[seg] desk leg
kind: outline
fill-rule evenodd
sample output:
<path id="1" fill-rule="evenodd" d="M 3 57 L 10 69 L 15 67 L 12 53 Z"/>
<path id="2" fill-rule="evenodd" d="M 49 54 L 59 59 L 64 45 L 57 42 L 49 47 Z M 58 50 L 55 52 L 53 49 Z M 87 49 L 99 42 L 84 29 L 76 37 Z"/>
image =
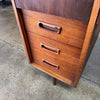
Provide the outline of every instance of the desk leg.
<path id="1" fill-rule="evenodd" d="M 56 85 L 56 78 L 52 77 L 53 79 L 53 85 Z"/>

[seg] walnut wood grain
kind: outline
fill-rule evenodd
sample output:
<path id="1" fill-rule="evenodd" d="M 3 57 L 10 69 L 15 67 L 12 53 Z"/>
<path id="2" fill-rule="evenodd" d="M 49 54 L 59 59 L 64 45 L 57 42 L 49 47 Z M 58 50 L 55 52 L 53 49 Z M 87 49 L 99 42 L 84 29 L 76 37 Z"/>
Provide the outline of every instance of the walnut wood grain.
<path id="1" fill-rule="evenodd" d="M 43 59 L 41 60 L 46 64 L 52 66 L 50 67 L 54 67 L 57 71 L 59 69 L 59 65 L 53 63 L 48 61 L 49 60 Z"/>
<path id="2" fill-rule="evenodd" d="M 100 9 L 99 12 L 97 20 L 97 24 L 100 24 Z"/>
<path id="3" fill-rule="evenodd" d="M 13 10 L 14 8 L 15 15 L 19 29 L 21 37 L 23 41 L 24 46 L 26 51 L 26 53 L 29 63 L 33 62 L 32 61 L 32 57 L 29 44 L 28 42 L 28 38 L 27 37 L 26 32 L 23 21 L 22 17 L 21 10 L 16 8 L 15 2 L 16 1 L 12 0 Z"/>
<path id="4" fill-rule="evenodd" d="M 48 69 L 53 71 L 58 74 L 64 76 L 62 77 L 66 77 L 66 78 L 71 80 L 72 81 L 73 81 L 74 75 L 76 72 L 77 66 L 79 59 L 81 51 L 81 50 L 67 45 L 63 44 L 57 42 L 43 37 L 33 33 L 29 33 L 28 31 L 28 37 L 32 53 L 33 58 L 33 62 L 39 65 L 43 66 Z M 41 43 L 46 44 L 60 49 L 60 53 L 61 54 L 57 55 L 54 53 L 45 49 L 41 48 L 40 43 L 43 42 Z M 45 59 L 47 63 L 45 63 L 44 64 L 43 59 Z"/>
<path id="5" fill-rule="evenodd" d="M 38 22 L 39 26 L 48 30 L 54 31 L 58 34 L 60 34 L 62 29 L 62 27 L 60 26 L 53 25 L 49 23 L 38 20 Z"/>
<path id="6" fill-rule="evenodd" d="M 87 23 L 82 22 L 75 20 L 66 19 L 61 17 L 50 15 L 45 14 L 32 11 L 30 11 L 22 10 L 23 13 L 23 17 L 25 25 L 27 31 L 36 33 L 54 40 L 62 42 L 66 44 L 68 44 L 79 48 L 83 48 L 82 47 L 84 40 L 85 35 L 87 27 Z M 51 23 L 49 24 L 57 25 L 62 27 L 62 30 L 60 34 L 55 34 L 58 32 L 54 32 L 50 30 L 49 30 L 39 27 L 38 20 L 42 20 L 44 22 Z"/>
<path id="7" fill-rule="evenodd" d="M 50 76 L 54 77 L 59 80 L 65 83 L 71 85 L 69 86 L 73 86 L 72 81 L 70 79 L 66 78 L 61 75 L 58 74 L 51 70 L 50 70 L 43 66 L 41 66 L 33 62 L 32 64 L 31 62 L 31 65 L 40 70 L 46 73 L 47 74 L 52 75 Z"/>
<path id="8" fill-rule="evenodd" d="M 70 85 L 71 86 L 76 87 L 82 72 L 85 63 L 83 62 L 87 61 L 89 55 L 92 49 L 98 34 L 92 34 L 96 23 L 100 21 L 99 19 L 100 5 L 100 0 L 94 0 L 94 3 L 91 15 L 88 26 L 87 28 L 87 23 L 82 22 L 74 20 L 67 19 L 67 17 L 70 18 L 75 18 L 81 20 L 88 21 L 90 15 L 89 14 L 91 11 L 93 0 L 80 0 L 82 1 L 76 0 L 59 0 L 58 4 L 58 0 L 41 0 L 41 4 L 42 3 L 40 7 L 35 5 L 40 5 L 38 0 L 22 0 L 12 0 L 12 3 L 17 21 L 23 41 L 28 59 L 31 65 L 50 75 L 55 78 L 60 80 Z M 60 34 L 54 34 L 55 32 L 48 31 L 44 29 L 39 27 L 37 20 L 42 20 L 43 22 L 47 22 L 53 25 L 61 26 L 62 30 Z M 53 52 L 48 49 L 53 49 L 54 51 L 59 48 L 60 52 L 58 55 L 54 52 Z M 51 48 L 47 49 L 41 47 L 40 43 L 42 43 Z M 42 62 L 44 58 L 47 63 Z M 32 10 L 30 11 L 26 11 L 25 9 Z M 44 12 L 43 13 L 39 13 L 39 12 L 40 8 L 41 10 L 40 12 Z M 59 66 L 58 70 L 54 67 L 56 67 Z M 57 6 L 60 2 L 61 5 Z M 51 4 L 55 5 L 54 8 Z M 80 9 L 80 5 L 81 7 L 83 9 Z M 67 7 L 64 6 L 67 4 Z M 49 5 L 48 6 L 48 7 L 45 6 Z M 37 11 L 39 11 L 38 12 L 34 12 Z M 96 36 L 96 38 L 93 37 Z M 36 7 L 38 8 L 33 8 Z M 22 9 L 17 9 L 20 8 Z M 84 12 L 83 10 L 84 7 Z M 36 11 L 32 11 L 33 10 L 34 10 Z M 53 15 L 48 15 L 51 14 Z M 78 15 L 79 17 L 76 16 Z M 63 17 L 58 17 L 61 16 Z"/>
<path id="9" fill-rule="evenodd" d="M 32 52 L 34 52 L 34 50 L 37 50 L 37 52 L 41 52 L 42 54 L 46 54 L 48 57 L 48 55 L 53 58 L 58 59 L 59 58 L 61 60 L 65 61 L 67 63 L 76 65 L 77 64 L 80 57 L 81 51 L 81 49 L 75 48 L 71 46 L 60 43 L 56 41 L 54 41 L 52 40 L 38 35 L 30 32 L 27 33 L 31 49 Z M 56 48 L 60 50 L 60 53 L 58 55 L 54 52 L 50 50 L 48 50 L 44 48 L 42 48 L 40 44 L 42 43 L 51 47 L 52 47 Z M 34 61 L 34 58 L 37 58 L 35 57 L 33 57 L 33 59 Z M 33 53 L 33 56 L 34 56 L 35 53 Z"/>
<path id="10" fill-rule="evenodd" d="M 60 50 L 58 48 L 52 47 L 48 45 L 41 43 L 40 42 L 41 47 L 47 50 L 54 52 L 56 54 L 60 54 Z"/>
<path id="11" fill-rule="evenodd" d="M 67 18 L 74 19 L 82 21 L 84 21 L 88 22 L 90 17 L 91 12 L 93 4 L 93 1 L 95 0 L 15 0 L 16 4 L 16 7 L 19 8 L 27 10 L 36 11 L 44 13 L 49 14 L 60 16 Z M 97 23 L 99 23 L 100 25 L 100 16 Z"/>
<path id="12" fill-rule="evenodd" d="M 100 30 L 100 25 L 95 25 L 95 26 L 91 40 L 87 53 L 85 60 L 85 62 L 83 66 L 83 69 L 87 63 L 88 60 L 92 51 L 98 37 Z"/>
<path id="13" fill-rule="evenodd" d="M 94 3 L 91 15 L 87 30 L 84 42 L 81 54 L 78 67 L 76 76 L 74 82 L 74 86 L 76 86 L 80 77 L 81 74 L 84 66 L 83 67 L 85 60 L 86 56 L 88 51 L 91 40 L 92 39 L 93 31 L 95 27 L 96 22 L 100 8 L 100 0 L 94 0 Z"/>

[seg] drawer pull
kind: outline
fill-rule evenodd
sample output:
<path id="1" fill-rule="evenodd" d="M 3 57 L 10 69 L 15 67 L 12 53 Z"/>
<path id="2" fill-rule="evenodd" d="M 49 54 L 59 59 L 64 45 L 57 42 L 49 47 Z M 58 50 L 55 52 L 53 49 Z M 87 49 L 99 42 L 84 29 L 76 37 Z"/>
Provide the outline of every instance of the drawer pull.
<path id="1" fill-rule="evenodd" d="M 44 22 L 39 20 L 38 23 L 40 27 L 53 31 L 57 32 L 57 34 L 60 34 L 62 29 L 62 27 L 60 26 L 51 25 L 51 24 Z"/>
<path id="2" fill-rule="evenodd" d="M 58 71 L 59 67 L 59 66 L 48 61 L 44 59 L 42 59 L 44 63 L 45 63 L 51 66 L 56 68 Z"/>
<path id="3" fill-rule="evenodd" d="M 52 47 L 49 46 L 42 43 L 40 43 L 41 47 L 51 51 L 57 53 L 55 54 L 60 54 L 60 50 L 56 48 Z"/>

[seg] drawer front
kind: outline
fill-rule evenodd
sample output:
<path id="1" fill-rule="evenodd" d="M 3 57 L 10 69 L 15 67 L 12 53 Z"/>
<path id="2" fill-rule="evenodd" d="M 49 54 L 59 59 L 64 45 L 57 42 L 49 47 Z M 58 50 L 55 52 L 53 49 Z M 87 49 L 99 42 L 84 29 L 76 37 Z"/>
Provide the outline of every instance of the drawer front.
<path id="1" fill-rule="evenodd" d="M 45 14 L 33 11 L 30 11 L 22 10 L 23 18 L 25 25 L 27 31 L 29 32 L 33 32 L 42 35 L 40 36 L 44 36 L 57 41 L 67 44 L 80 48 L 82 48 L 83 43 L 85 36 L 87 25 L 85 23 L 73 20 L 71 20 L 60 17 L 52 15 Z"/>
<path id="2" fill-rule="evenodd" d="M 75 48 L 74 47 L 63 44 L 49 39 L 38 35 L 30 32 L 28 32 L 27 36 L 28 34 L 29 43 L 30 45 L 33 58 L 33 61 L 38 64 L 47 68 L 63 76 L 64 77 L 68 77 L 66 78 L 72 79 L 74 76 L 75 70 L 76 72 L 78 62 L 80 55 L 81 49 Z"/>

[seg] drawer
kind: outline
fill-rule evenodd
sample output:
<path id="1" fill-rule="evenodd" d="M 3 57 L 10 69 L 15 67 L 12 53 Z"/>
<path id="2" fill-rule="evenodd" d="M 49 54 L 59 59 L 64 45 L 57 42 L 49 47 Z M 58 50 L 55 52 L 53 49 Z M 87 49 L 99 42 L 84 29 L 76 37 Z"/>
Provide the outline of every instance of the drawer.
<path id="1" fill-rule="evenodd" d="M 73 78 L 76 71 L 79 58 L 80 57 L 81 49 L 76 48 L 68 45 L 57 42 L 48 38 L 46 38 L 42 36 L 38 35 L 34 33 L 28 32 L 28 38 L 31 49 L 32 54 L 33 58 L 33 62 L 42 66 L 46 67 L 46 68 L 51 70 L 58 74 L 68 78 L 71 79 Z"/>
<path id="2" fill-rule="evenodd" d="M 27 32 L 31 32 L 36 33 L 40 35 L 54 40 L 70 45 L 75 47 L 82 48 L 83 43 L 84 41 L 87 25 L 86 23 L 74 20 L 68 19 L 61 17 L 53 15 L 46 14 L 33 11 L 22 10 L 23 18 L 25 26 Z"/>

